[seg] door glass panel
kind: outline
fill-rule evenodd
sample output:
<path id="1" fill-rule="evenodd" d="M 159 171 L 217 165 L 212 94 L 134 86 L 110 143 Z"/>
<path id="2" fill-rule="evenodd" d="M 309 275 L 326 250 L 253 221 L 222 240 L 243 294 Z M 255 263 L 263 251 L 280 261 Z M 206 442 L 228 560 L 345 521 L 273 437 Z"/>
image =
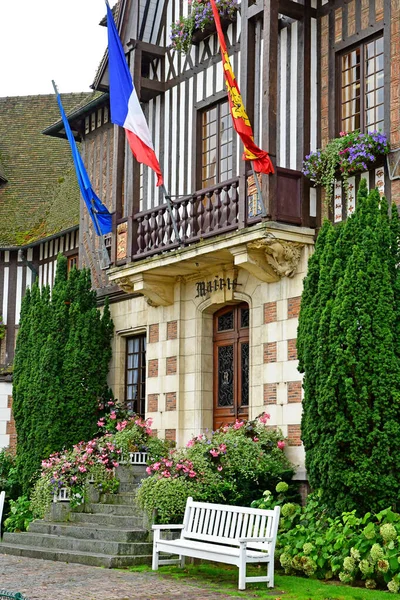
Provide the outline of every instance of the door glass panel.
<path id="1" fill-rule="evenodd" d="M 234 315 L 233 311 L 224 314 L 219 317 L 218 318 L 218 330 L 219 332 L 232 330 L 234 326 Z"/>
<path id="2" fill-rule="evenodd" d="M 233 381 L 234 359 L 234 349 L 232 344 L 227 346 L 222 346 L 218 347 L 218 406 L 221 407 L 233 406 L 234 392 Z"/>
<path id="3" fill-rule="evenodd" d="M 241 328 L 248 328 L 249 326 L 249 309 L 241 309 Z"/>
<path id="4" fill-rule="evenodd" d="M 242 384 L 241 395 L 241 406 L 249 406 L 249 344 L 244 342 L 241 346 L 241 380 Z"/>

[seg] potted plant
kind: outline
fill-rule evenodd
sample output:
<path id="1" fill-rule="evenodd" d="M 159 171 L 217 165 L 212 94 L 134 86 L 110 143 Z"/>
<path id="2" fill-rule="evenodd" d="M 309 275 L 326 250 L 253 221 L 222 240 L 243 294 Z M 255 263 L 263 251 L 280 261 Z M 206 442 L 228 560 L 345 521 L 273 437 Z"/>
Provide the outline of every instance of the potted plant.
<path id="1" fill-rule="evenodd" d="M 211 5 L 209 1 L 205 0 L 188 0 L 190 12 L 186 17 L 180 17 L 171 27 L 171 46 L 176 50 L 185 54 L 189 51 L 192 44 L 197 42 L 216 31 Z M 221 22 L 223 26 L 234 20 L 238 9 L 238 0 L 217 0 L 216 4 L 221 18 Z"/>
<path id="2" fill-rule="evenodd" d="M 366 133 L 356 131 L 351 133 L 341 132 L 338 138 L 331 139 L 323 150 L 318 149 L 305 157 L 302 170 L 303 174 L 318 186 L 324 187 L 327 201 L 332 198 L 334 182 L 339 173 L 342 178 L 346 199 L 348 194 L 348 178 L 355 173 L 367 171 L 370 165 L 380 157 L 386 155 L 390 149 L 386 136 L 382 133 L 377 131 Z"/>

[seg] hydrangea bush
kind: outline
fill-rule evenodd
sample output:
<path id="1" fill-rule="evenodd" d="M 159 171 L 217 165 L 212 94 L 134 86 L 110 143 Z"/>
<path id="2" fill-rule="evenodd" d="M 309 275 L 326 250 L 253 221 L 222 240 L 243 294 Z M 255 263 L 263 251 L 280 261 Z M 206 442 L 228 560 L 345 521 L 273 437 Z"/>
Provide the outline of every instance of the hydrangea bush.
<path id="1" fill-rule="evenodd" d="M 270 416 L 264 413 L 252 421 L 236 421 L 234 425 L 225 426 L 215 431 L 201 434 L 192 438 L 183 449 L 172 450 L 168 455 L 147 467 L 149 478 L 143 481 L 138 493 L 138 504 L 151 515 L 156 511 L 155 521 L 163 523 L 181 522 L 187 497 L 192 496 L 195 500 L 241 505 L 249 505 L 269 485 L 275 485 L 281 480 L 290 482 L 293 474 L 293 469 L 283 451 L 285 443 L 280 433 L 265 426 Z"/>
<path id="2" fill-rule="evenodd" d="M 208 26 L 214 23 L 214 19 L 210 2 L 206 0 L 188 0 L 189 8 L 190 12 L 188 16 L 179 18 L 171 27 L 171 44 L 174 49 L 185 54 L 189 51 L 191 46 L 193 33 L 198 30 L 203 31 Z M 217 0 L 216 5 L 220 14 L 230 19 L 233 19 L 238 9 L 238 0 Z"/>
<path id="3" fill-rule="evenodd" d="M 346 193 L 348 189 L 347 183 L 348 177 L 355 173 L 367 170 L 370 163 L 375 162 L 378 157 L 386 155 L 391 150 L 385 135 L 377 131 L 366 133 L 356 131 L 351 133 L 341 132 L 339 137 L 330 140 L 323 150 L 316 150 L 305 157 L 302 171 L 304 175 L 316 184 L 325 188 L 327 200 L 332 197 L 333 188 L 336 172 L 341 172 Z"/>
<path id="4" fill-rule="evenodd" d="M 254 502 L 252 506 L 271 509 L 278 504 L 282 506 L 279 533 L 277 539 L 276 555 L 282 568 L 286 574 L 302 575 L 326 580 L 337 579 L 346 584 L 360 585 L 370 589 L 379 588 L 395 593 L 400 592 L 400 514 L 394 512 L 389 508 L 374 514 L 369 512 L 360 518 L 356 516 L 355 511 L 343 513 L 335 518 L 331 518 L 327 509 L 322 505 L 318 494 L 314 493 L 309 496 L 305 507 L 290 501 L 284 482 L 277 484 L 274 494 L 269 489 L 264 492 L 262 498 Z"/>

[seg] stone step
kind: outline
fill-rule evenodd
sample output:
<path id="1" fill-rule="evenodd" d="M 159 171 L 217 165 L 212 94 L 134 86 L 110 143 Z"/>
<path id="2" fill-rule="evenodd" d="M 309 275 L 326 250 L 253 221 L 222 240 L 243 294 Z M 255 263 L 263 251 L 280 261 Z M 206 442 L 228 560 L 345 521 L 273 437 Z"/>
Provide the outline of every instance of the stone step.
<path id="1" fill-rule="evenodd" d="M 119 556 L 103 554 L 98 554 L 91 552 L 76 552 L 65 550 L 48 549 L 39 547 L 11 544 L 2 542 L 0 545 L 0 553 L 24 557 L 38 558 L 48 560 L 57 561 L 110 568 L 121 568 L 129 566 L 145 564 L 151 564 L 152 554 L 144 555 L 131 555 Z"/>
<path id="2" fill-rule="evenodd" d="M 137 504 L 116 504 L 98 503 L 94 503 L 88 505 L 86 510 L 93 514 L 105 514 L 103 515 L 111 514 L 117 516 L 137 516 L 140 511 L 136 505 Z"/>
<path id="3" fill-rule="evenodd" d="M 120 493 L 131 492 L 135 492 L 139 489 L 140 485 L 140 483 L 122 482 L 120 482 L 119 487 L 119 491 Z"/>
<path id="4" fill-rule="evenodd" d="M 13 533 L 5 532 L 3 536 L 3 542 L 7 545 L 21 545 L 28 547 L 42 548 L 46 550 L 52 549 L 56 551 L 61 550 L 65 551 L 124 556 L 129 555 L 147 555 L 151 553 L 152 549 L 152 544 L 148 542 L 135 542 L 131 543 L 88 539 L 80 539 L 64 536 L 34 533 L 27 532 L 21 533 Z"/>
<path id="5" fill-rule="evenodd" d="M 103 514 L 79 513 L 73 512 L 68 515 L 69 522 L 80 523 L 95 524 L 101 526 L 111 526 L 116 528 L 127 529 L 146 526 L 145 523 L 145 518 L 143 515 L 139 516 L 122 516 L 111 514 Z"/>
<path id="6" fill-rule="evenodd" d="M 60 536 L 66 536 L 81 539 L 103 540 L 117 542 L 146 542 L 149 537 L 149 532 L 143 528 L 119 529 L 111 526 L 107 526 L 90 523 L 82 523 L 78 524 L 70 523 L 54 523 L 42 520 L 35 520 L 30 524 L 29 529 L 30 533 L 55 535 Z"/>
<path id="7" fill-rule="evenodd" d="M 100 504 L 109 504 L 116 505 L 116 504 L 131 505 L 129 506 L 135 505 L 136 506 L 135 502 L 136 494 L 134 491 L 129 491 L 125 492 L 121 492 L 117 494 L 109 494 L 111 493 L 102 494 L 100 498 Z"/>

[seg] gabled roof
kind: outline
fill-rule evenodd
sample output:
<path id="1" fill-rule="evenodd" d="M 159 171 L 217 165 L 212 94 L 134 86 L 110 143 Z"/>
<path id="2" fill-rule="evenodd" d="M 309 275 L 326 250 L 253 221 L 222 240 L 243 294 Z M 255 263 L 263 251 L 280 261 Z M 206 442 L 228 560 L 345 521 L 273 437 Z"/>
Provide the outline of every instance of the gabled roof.
<path id="1" fill-rule="evenodd" d="M 0 161 L 5 182 L 0 185 L 0 246 L 20 246 L 79 224 L 79 189 L 77 184 L 69 145 L 63 140 L 43 136 L 42 132 L 45 127 L 59 118 L 59 111 L 55 95 L 38 95 L 0 98 Z M 60 94 L 66 112 L 87 101 L 87 93 Z"/>

